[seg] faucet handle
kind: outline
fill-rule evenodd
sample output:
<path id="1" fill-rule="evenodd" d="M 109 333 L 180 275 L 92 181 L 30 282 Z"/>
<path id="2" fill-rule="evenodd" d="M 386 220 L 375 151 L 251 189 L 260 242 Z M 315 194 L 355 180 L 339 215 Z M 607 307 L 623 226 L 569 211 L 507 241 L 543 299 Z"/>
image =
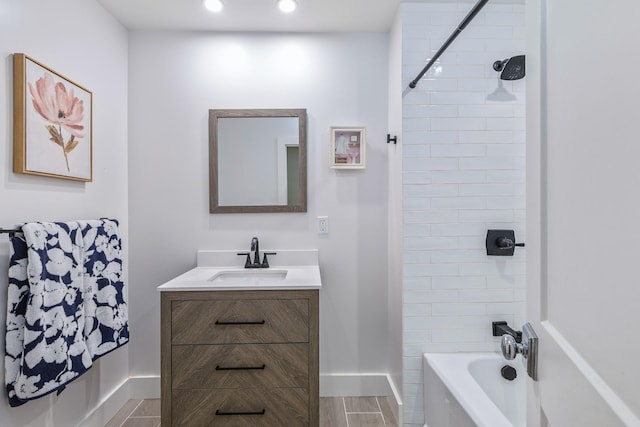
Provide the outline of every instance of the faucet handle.
<path id="1" fill-rule="evenodd" d="M 261 267 L 264 268 L 269 268 L 269 264 L 268 262 L 267 255 L 277 255 L 277 253 L 275 252 L 264 252 L 264 255 Z"/>
<path id="2" fill-rule="evenodd" d="M 250 268 L 251 264 L 250 253 L 248 252 L 241 252 L 236 254 L 239 256 L 246 256 L 246 260 L 245 263 L 244 268 Z"/>
<path id="3" fill-rule="evenodd" d="M 518 343 L 513 336 L 508 334 L 504 334 L 501 339 L 501 350 L 503 357 L 507 360 L 514 360 L 517 354 L 522 354 L 526 359 L 528 350 L 526 343 Z"/>

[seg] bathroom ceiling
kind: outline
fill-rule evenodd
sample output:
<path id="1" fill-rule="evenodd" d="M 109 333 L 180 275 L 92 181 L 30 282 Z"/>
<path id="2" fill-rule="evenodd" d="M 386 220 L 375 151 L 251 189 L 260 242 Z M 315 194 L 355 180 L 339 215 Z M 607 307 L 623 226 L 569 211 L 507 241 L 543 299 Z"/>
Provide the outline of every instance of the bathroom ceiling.
<path id="1" fill-rule="evenodd" d="M 159 30 L 232 31 L 297 32 L 388 32 L 401 0 L 298 0 L 298 9 L 290 14 L 284 14 L 279 11 L 275 0 L 223 0 L 225 6 L 223 11 L 217 14 L 206 11 L 201 0 L 97 0 L 128 29 Z"/>

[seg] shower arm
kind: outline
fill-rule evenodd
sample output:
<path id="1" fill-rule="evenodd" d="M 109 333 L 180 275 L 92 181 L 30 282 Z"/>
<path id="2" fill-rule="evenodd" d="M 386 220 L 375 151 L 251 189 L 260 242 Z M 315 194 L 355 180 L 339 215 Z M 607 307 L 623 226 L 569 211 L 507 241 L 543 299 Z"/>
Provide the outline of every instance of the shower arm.
<path id="1" fill-rule="evenodd" d="M 446 41 L 426 65 L 418 75 L 408 86 L 412 89 L 416 87 L 419 81 L 430 68 L 439 58 L 455 39 L 475 17 L 486 4 L 490 0 L 479 0 L 476 4 Z"/>

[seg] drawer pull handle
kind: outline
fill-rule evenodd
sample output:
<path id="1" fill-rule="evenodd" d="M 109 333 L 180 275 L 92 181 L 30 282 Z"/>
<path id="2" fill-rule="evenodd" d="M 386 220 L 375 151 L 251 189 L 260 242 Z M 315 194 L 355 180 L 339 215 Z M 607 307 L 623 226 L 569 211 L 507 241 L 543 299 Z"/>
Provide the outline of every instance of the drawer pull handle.
<path id="1" fill-rule="evenodd" d="M 215 369 L 217 371 L 242 370 L 263 370 L 267 367 L 264 363 L 262 366 L 252 367 L 220 367 L 218 364 Z"/>
<path id="2" fill-rule="evenodd" d="M 267 412 L 266 411 L 265 409 L 260 410 L 262 411 L 252 412 L 223 412 L 218 409 L 215 414 L 217 416 L 231 416 L 252 415 L 263 415 Z"/>
<path id="3" fill-rule="evenodd" d="M 241 322 L 243 321 L 237 322 L 230 322 L 216 320 L 215 325 L 261 325 L 265 324 L 265 320 L 257 321 L 249 321 Z"/>

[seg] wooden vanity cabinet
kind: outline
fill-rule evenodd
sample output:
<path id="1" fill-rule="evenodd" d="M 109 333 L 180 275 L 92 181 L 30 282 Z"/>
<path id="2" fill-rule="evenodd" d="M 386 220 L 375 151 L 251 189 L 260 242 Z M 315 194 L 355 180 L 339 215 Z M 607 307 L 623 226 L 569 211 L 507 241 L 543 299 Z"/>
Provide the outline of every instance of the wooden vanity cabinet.
<path id="1" fill-rule="evenodd" d="M 161 361 L 162 427 L 190 426 L 315 427 L 319 427 L 319 403 L 318 290 L 259 291 L 167 291 L 161 293 Z"/>

